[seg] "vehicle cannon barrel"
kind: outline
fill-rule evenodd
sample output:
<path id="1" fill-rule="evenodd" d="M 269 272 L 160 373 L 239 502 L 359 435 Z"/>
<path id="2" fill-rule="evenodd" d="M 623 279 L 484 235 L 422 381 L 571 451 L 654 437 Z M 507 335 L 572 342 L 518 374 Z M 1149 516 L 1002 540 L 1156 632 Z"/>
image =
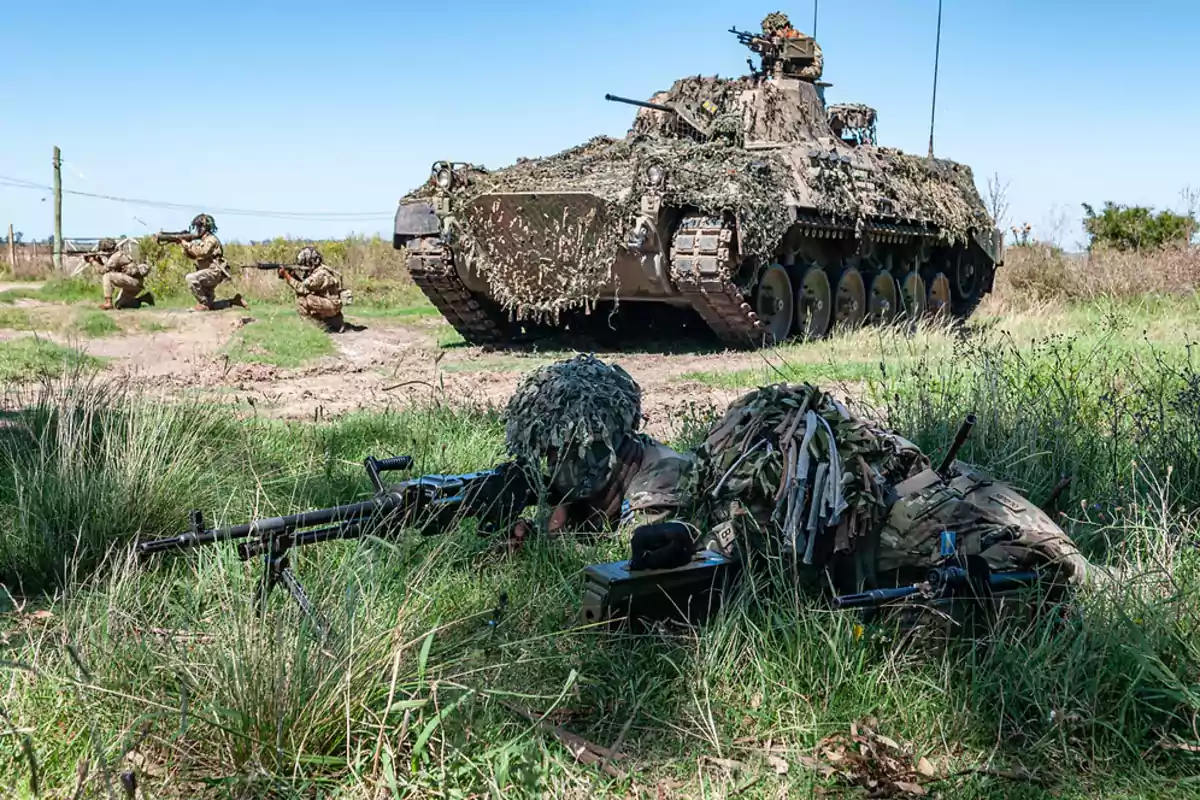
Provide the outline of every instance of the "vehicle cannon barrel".
<path id="1" fill-rule="evenodd" d="M 675 109 L 665 105 L 646 101 L 642 101 L 609 94 L 605 94 L 605 101 L 617 102 L 670 113 L 676 113 Z"/>

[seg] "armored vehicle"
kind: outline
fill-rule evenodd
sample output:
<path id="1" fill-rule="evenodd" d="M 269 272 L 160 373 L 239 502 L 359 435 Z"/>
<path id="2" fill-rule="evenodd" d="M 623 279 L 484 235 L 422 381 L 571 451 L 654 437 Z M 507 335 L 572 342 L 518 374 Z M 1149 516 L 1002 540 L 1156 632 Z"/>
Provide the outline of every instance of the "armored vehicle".
<path id="1" fill-rule="evenodd" d="M 763 347 L 792 337 L 819 338 L 840 327 L 936 314 L 967 317 L 992 286 L 994 270 L 1003 260 L 1003 240 L 979 197 L 970 167 L 948 160 L 913 156 L 877 143 L 875 110 L 860 104 L 826 105 L 821 52 L 814 40 L 787 27 L 756 34 L 730 30 L 760 58 L 745 77 L 684 77 L 646 102 L 610 95 L 605 99 L 637 108 L 632 126 L 622 140 L 602 136 L 550 157 L 527 159 L 494 171 L 466 163 L 437 161 L 428 182 L 402 199 L 395 217 L 394 247 L 407 249 L 409 270 L 416 284 L 469 343 L 503 343 L 534 327 L 563 327 L 587 318 L 652 320 L 672 306 L 690 309 L 729 347 Z"/>

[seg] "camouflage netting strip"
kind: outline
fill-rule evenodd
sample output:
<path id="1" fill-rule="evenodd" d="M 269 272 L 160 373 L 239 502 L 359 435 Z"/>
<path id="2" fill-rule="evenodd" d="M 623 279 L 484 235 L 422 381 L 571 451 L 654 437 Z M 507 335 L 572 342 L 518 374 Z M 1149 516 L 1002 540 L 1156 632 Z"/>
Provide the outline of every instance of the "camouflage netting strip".
<path id="1" fill-rule="evenodd" d="M 757 525 L 784 552 L 803 554 L 803 563 L 812 564 L 817 541 L 833 530 L 833 552 L 852 552 L 858 539 L 882 522 L 886 509 L 882 486 L 896 483 L 929 466 L 928 460 L 907 440 L 853 417 L 836 399 L 810 384 L 772 384 L 741 397 L 710 430 L 698 454 L 703 486 L 708 487 L 718 520 L 732 518 L 740 507 L 749 511 Z"/>
<path id="2" fill-rule="evenodd" d="M 607 364 L 591 355 L 581 354 L 576 357 L 539 368 L 525 378 L 510 399 L 505 412 L 507 449 L 511 455 L 538 461 L 545 457 L 548 448 L 563 449 L 567 444 L 575 448 L 581 461 L 588 459 L 590 444 L 600 441 L 607 445 L 612 459 L 620 444 L 619 438 L 622 434 L 635 432 L 642 422 L 641 391 L 635 380 L 619 366 Z"/>

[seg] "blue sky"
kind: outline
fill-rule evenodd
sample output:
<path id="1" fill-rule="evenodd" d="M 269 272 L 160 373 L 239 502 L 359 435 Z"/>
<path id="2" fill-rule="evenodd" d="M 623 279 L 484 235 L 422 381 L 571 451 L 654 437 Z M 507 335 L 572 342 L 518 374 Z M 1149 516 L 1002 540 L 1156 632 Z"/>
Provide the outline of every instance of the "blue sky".
<path id="1" fill-rule="evenodd" d="M 8 3 L 3 68 L 15 107 L 0 120 L 0 175 L 49 185 L 52 145 L 62 147 L 66 189 L 218 207 L 313 214 L 363 212 L 375 218 L 310 220 L 216 214 L 226 239 L 387 231 L 397 198 L 426 178 L 431 161 L 445 158 L 501 167 L 518 157 L 550 154 L 600 133 L 623 136 L 634 109 L 603 101 L 605 92 L 644 98 L 685 74 L 742 74 L 747 53 L 726 30 L 732 25 L 749 30 L 779 5 L 689 0 L 583 2 L 446 0 L 439 2 L 211 0 L 200 4 L 60 2 Z M 945 0 L 936 153 L 972 165 L 980 188 L 993 171 L 1010 183 L 1011 218 L 1052 234 L 1056 215 L 1067 217 L 1059 234 L 1067 246 L 1079 239 L 1079 203 L 1110 200 L 1175 208 L 1182 187 L 1200 187 L 1200 105 L 1195 96 L 1200 3 L 1195 0 L 992 0 Z M 921 154 L 927 147 L 937 0 L 822 0 L 818 27 L 830 102 L 865 102 L 880 109 L 880 142 Z M 68 195 L 64 201 L 64 235 L 86 237 L 184 227 L 194 211 L 134 206 Z M 0 221 L 39 239 L 52 230 L 52 208 L 45 192 L 0 185 Z M 781 7 L 803 31 L 811 28 L 813 0 Z"/>

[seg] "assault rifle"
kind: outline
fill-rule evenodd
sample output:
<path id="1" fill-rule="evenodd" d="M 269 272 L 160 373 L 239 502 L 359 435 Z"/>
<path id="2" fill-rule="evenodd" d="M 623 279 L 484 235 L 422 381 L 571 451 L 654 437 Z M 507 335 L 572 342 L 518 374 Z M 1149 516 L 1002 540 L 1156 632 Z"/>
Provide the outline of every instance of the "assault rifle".
<path id="1" fill-rule="evenodd" d="M 160 231 L 155 234 L 155 240 L 160 243 L 176 243 L 190 241 L 200 238 L 200 235 L 192 231 L 186 230 L 173 232 L 165 231 Z"/>
<path id="2" fill-rule="evenodd" d="M 380 473 L 410 469 L 413 459 L 409 456 L 380 459 L 370 456 L 364 460 L 364 467 L 376 494 L 370 500 L 214 529 L 206 528 L 201 510 L 190 512 L 190 529 L 176 536 L 139 542 L 135 548 L 139 558 L 170 551 L 181 551 L 224 542 L 238 541 L 237 554 L 242 562 L 261 556 L 265 564 L 257 592 L 260 609 L 274 587 L 282 583 L 305 614 L 316 623 L 323 639 L 329 626 L 313 606 L 289 562 L 289 551 L 296 547 L 374 535 L 395 535 L 405 528 L 416 527 L 425 535 L 442 533 L 464 519 L 475 518 L 480 536 L 509 527 L 523 510 L 537 499 L 529 470 L 522 461 L 505 462 L 489 470 L 465 474 L 427 475 L 385 487 Z"/>
<path id="3" fill-rule="evenodd" d="M 253 264 L 243 265 L 239 265 L 239 268 L 244 270 L 249 269 L 268 271 L 276 271 L 283 269 L 292 274 L 305 271 L 310 269 L 297 264 L 287 264 L 271 262 L 256 262 Z"/>

